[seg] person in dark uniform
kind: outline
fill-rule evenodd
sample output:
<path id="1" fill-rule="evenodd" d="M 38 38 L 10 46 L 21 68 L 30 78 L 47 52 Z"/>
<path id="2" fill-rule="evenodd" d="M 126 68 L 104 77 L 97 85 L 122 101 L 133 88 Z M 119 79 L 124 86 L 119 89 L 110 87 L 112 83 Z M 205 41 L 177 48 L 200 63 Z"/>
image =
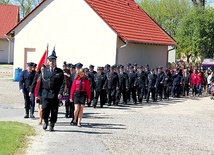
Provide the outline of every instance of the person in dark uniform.
<path id="1" fill-rule="evenodd" d="M 182 80 L 183 84 L 183 96 L 189 96 L 189 92 L 190 82 L 190 74 L 187 70 L 185 67 Z"/>
<path id="2" fill-rule="evenodd" d="M 97 74 L 94 75 L 95 87 L 95 96 L 93 102 L 93 107 L 96 108 L 99 97 L 100 97 L 100 107 L 102 108 L 105 103 L 105 99 L 106 93 L 105 88 L 104 86 L 107 79 L 105 73 L 103 73 L 103 67 L 98 67 L 97 70 Z"/>
<path id="3" fill-rule="evenodd" d="M 130 69 L 131 63 L 127 63 L 125 71 L 127 73 L 131 72 L 130 71 Z"/>
<path id="4" fill-rule="evenodd" d="M 95 86 L 94 75 L 92 75 L 89 73 L 89 69 L 88 68 L 84 68 L 83 70 L 85 74 L 86 79 L 88 79 L 90 83 L 90 86 L 91 96 L 95 97 L 94 96 L 94 90 Z M 91 105 L 91 100 L 88 102 L 87 103 L 88 107 L 92 106 Z"/>
<path id="5" fill-rule="evenodd" d="M 172 82 L 172 76 L 169 70 L 167 68 L 165 71 L 164 78 L 163 87 L 164 95 L 164 99 L 169 99 L 170 93 L 170 86 Z"/>
<path id="6" fill-rule="evenodd" d="M 29 109 L 30 111 L 30 117 L 32 118 L 36 117 L 34 115 L 35 101 L 32 101 L 31 97 L 29 96 L 30 88 L 32 84 L 36 73 L 35 70 L 32 70 L 34 63 L 30 62 L 31 63 L 27 63 L 27 69 L 22 72 L 20 76 L 19 85 L 20 92 L 22 92 L 24 96 L 25 105 L 25 109 L 26 115 L 25 114 L 24 118 L 29 118 Z M 34 96 L 33 94 L 32 97 Z"/>
<path id="7" fill-rule="evenodd" d="M 172 93 L 172 97 L 180 97 L 180 86 L 182 83 L 182 77 L 179 73 L 180 69 L 178 68 L 177 68 L 175 73 L 174 73 L 172 77 L 173 79 L 173 84 Z"/>
<path id="8" fill-rule="evenodd" d="M 70 92 L 72 85 L 73 82 L 76 74 L 76 65 L 71 64 L 70 67 L 70 85 L 69 92 Z M 69 99 L 70 111 L 69 117 L 73 119 L 74 119 L 74 113 L 75 109 L 74 102 L 71 102 Z M 70 96 L 70 93 L 69 94 Z"/>
<path id="9" fill-rule="evenodd" d="M 157 101 L 156 98 L 155 91 L 156 93 L 156 85 L 157 75 L 155 73 L 155 69 L 151 69 L 151 72 L 148 76 L 148 91 L 146 100 L 147 104 L 149 102 L 150 94 L 151 92 L 152 94 L 152 100 L 153 102 Z"/>
<path id="10" fill-rule="evenodd" d="M 57 55 L 56 57 L 55 52 L 54 52 L 48 57 L 49 63 L 49 67 L 45 68 L 44 70 L 41 74 L 41 79 L 39 89 L 39 95 L 41 96 L 42 104 L 42 110 L 43 118 L 44 122 L 43 129 L 46 130 L 48 125 L 49 125 L 48 119 L 50 115 L 50 124 L 49 131 L 53 131 L 54 130 L 54 126 L 57 120 L 58 108 L 59 98 L 60 100 L 62 96 L 64 91 L 64 74 L 62 69 L 56 67 L 56 61 Z M 50 114 L 51 112 L 51 116 Z"/>
<path id="11" fill-rule="evenodd" d="M 128 75 L 124 70 L 124 66 L 121 65 L 120 68 L 120 72 L 118 73 L 119 81 L 119 89 L 117 89 L 116 98 L 116 104 L 117 106 L 121 98 L 121 92 L 123 96 L 123 103 L 126 104 L 127 104 L 127 96 L 126 92 L 128 91 L 129 82 L 128 79 L 129 81 Z"/>
<path id="12" fill-rule="evenodd" d="M 136 94 L 136 90 L 137 86 L 136 88 L 137 84 L 137 73 L 134 72 L 134 66 L 131 65 L 130 68 L 130 72 L 128 73 L 129 81 L 129 89 L 127 93 L 128 96 L 127 99 L 130 100 L 130 94 L 132 94 L 132 99 L 135 105 L 137 103 Z"/>
<path id="13" fill-rule="evenodd" d="M 119 83 L 118 75 L 115 71 L 115 67 L 113 66 L 110 67 L 110 72 L 109 72 L 106 74 L 107 78 L 106 82 L 104 87 L 107 88 L 108 100 L 108 106 L 111 106 L 112 101 L 114 106 L 115 105 L 116 95 L 116 90 L 118 89 Z"/>
<path id="14" fill-rule="evenodd" d="M 162 101 L 163 95 L 163 89 L 164 77 L 164 73 L 162 69 L 163 69 L 160 65 L 158 68 L 157 80 L 156 83 L 157 89 L 156 93 L 156 97 L 157 99 L 159 94 L 159 100 Z"/>
<path id="15" fill-rule="evenodd" d="M 135 63 L 133 64 L 134 68 L 134 72 L 137 72 L 138 71 L 138 67 L 137 63 Z"/>
<path id="16" fill-rule="evenodd" d="M 143 66 L 138 66 L 137 77 L 137 92 L 139 103 L 142 103 L 143 98 L 147 84 L 147 81 L 148 79 L 146 74 L 143 70 Z"/>
<path id="17" fill-rule="evenodd" d="M 92 102 L 94 98 L 94 89 L 95 85 L 94 78 L 95 74 L 98 74 L 96 73 L 98 72 L 94 71 L 94 65 L 90 65 L 89 68 L 89 74 L 91 77 L 93 82 L 91 86 L 91 100 Z M 89 103 L 88 104 L 89 107 L 91 104 L 91 102 Z"/>
<path id="18" fill-rule="evenodd" d="M 109 72 L 110 72 L 110 65 L 108 64 L 106 64 L 103 72 L 106 74 Z"/>
<path id="19" fill-rule="evenodd" d="M 150 73 L 149 65 L 147 64 L 145 64 L 145 68 L 144 71 L 146 75 L 147 79 L 148 79 L 148 76 Z M 144 95 L 144 99 L 148 98 L 147 97 L 148 88 L 149 87 L 146 87 Z M 148 86 L 148 80 L 147 81 L 147 86 Z"/>

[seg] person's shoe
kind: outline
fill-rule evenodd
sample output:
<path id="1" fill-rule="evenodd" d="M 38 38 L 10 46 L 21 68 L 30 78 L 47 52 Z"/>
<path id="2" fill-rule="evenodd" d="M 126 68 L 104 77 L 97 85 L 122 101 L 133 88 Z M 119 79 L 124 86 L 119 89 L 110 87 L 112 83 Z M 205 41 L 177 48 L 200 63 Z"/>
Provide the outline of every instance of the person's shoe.
<path id="1" fill-rule="evenodd" d="M 49 130 L 50 132 L 54 131 L 54 123 L 50 123 Z"/>
<path id="2" fill-rule="evenodd" d="M 68 113 L 66 113 L 65 116 L 65 118 L 69 118 L 68 115 Z"/>
<path id="3" fill-rule="evenodd" d="M 29 114 L 27 114 L 23 117 L 25 118 L 29 118 Z"/>
<path id="4" fill-rule="evenodd" d="M 77 122 L 75 122 L 71 121 L 70 124 L 72 126 L 76 126 L 77 124 Z"/>
<path id="5" fill-rule="evenodd" d="M 44 122 L 43 127 L 44 130 L 46 130 L 48 125 L 49 124 Z"/>
<path id="6" fill-rule="evenodd" d="M 81 123 L 80 123 L 76 126 L 81 127 L 82 127 Z"/>
<path id="7" fill-rule="evenodd" d="M 146 100 L 147 103 L 150 101 Z"/>
<path id="8" fill-rule="evenodd" d="M 96 108 L 96 104 L 93 104 L 93 107 Z"/>
<path id="9" fill-rule="evenodd" d="M 111 106 L 111 103 L 108 103 L 107 106 Z"/>
<path id="10" fill-rule="evenodd" d="M 31 113 L 30 118 L 34 118 L 36 117 L 32 114 Z"/>

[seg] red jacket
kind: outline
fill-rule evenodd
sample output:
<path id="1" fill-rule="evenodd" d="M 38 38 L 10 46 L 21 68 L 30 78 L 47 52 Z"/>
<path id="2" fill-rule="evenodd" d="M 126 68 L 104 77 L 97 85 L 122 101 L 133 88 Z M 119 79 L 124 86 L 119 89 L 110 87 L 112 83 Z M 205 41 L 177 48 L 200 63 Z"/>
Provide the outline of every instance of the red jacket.
<path id="1" fill-rule="evenodd" d="M 202 73 L 199 72 L 197 75 L 196 83 L 197 87 L 199 84 L 202 84 L 203 86 L 204 82 L 204 78 L 202 77 Z"/>
<path id="2" fill-rule="evenodd" d="M 91 96 L 90 87 L 90 83 L 88 79 L 83 79 L 82 82 L 82 88 L 81 92 L 86 92 L 88 100 L 90 100 Z M 70 99 L 73 99 L 74 97 L 74 95 L 75 91 L 79 91 L 80 81 L 81 80 L 80 77 L 78 77 L 73 81 L 72 86 L 70 92 Z"/>
<path id="3" fill-rule="evenodd" d="M 197 85 L 198 77 L 199 76 L 195 73 L 192 73 L 190 76 L 191 82 L 190 80 L 191 87 L 193 85 Z"/>

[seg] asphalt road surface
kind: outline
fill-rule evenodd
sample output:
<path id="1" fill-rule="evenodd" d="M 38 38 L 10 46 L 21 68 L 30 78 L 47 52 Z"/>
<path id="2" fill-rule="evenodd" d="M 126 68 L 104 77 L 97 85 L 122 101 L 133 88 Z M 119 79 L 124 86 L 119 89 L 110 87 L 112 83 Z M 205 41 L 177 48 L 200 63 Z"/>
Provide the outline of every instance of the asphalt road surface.
<path id="1" fill-rule="evenodd" d="M 54 132 L 45 131 L 42 129 L 42 125 L 38 125 L 38 113 L 35 112 L 36 119 L 24 119 L 24 108 L 23 96 L 18 90 L 18 83 L 11 80 L 0 79 L 0 121 L 17 121 L 29 124 L 33 126 L 36 129 L 37 135 L 31 138 L 26 153 L 28 155 L 45 155 L 49 154 L 54 155 L 69 155 L 73 154 L 78 155 L 113 155 L 158 155 L 162 154 L 191 155 L 214 155 L 214 100 L 210 100 L 210 97 L 194 98 L 187 98 L 171 99 L 167 101 L 146 104 L 146 103 L 134 105 L 130 103 L 127 105 L 123 105 L 100 108 L 85 107 L 82 123 L 83 127 L 70 126 L 70 120 L 64 117 L 65 107 L 63 106 L 59 107 L 58 121 L 56 124 Z"/>

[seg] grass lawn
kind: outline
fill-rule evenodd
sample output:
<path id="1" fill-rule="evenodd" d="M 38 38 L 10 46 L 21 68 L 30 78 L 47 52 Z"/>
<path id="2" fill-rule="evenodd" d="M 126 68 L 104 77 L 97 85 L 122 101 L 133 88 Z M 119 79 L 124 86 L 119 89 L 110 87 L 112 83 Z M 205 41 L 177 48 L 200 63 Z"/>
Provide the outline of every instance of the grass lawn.
<path id="1" fill-rule="evenodd" d="M 35 135 L 35 131 L 34 128 L 26 124 L 21 123 L 17 122 L 6 122 L 0 121 L 0 155 L 5 155 L 20 154 L 24 154 L 25 150 L 26 147 L 27 149 L 27 143 L 29 142 L 28 137 L 29 136 L 33 136 Z"/>

